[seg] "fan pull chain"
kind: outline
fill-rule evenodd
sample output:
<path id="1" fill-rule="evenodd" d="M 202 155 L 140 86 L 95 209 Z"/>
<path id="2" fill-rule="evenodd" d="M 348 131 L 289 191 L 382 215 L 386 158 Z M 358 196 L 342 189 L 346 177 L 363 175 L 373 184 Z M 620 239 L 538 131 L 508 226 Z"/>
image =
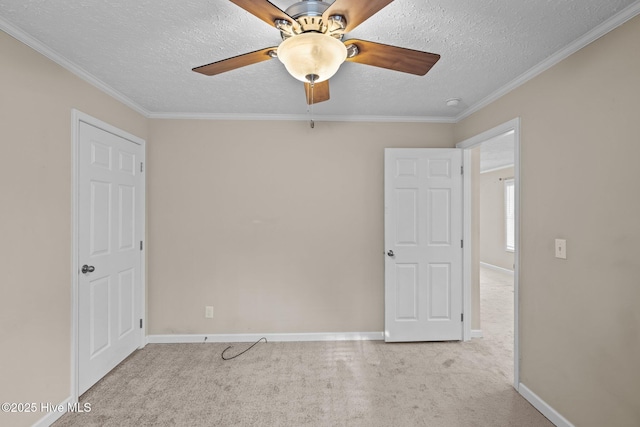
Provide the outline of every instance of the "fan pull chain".
<path id="1" fill-rule="evenodd" d="M 310 109 L 311 113 L 310 114 L 311 118 L 310 121 L 310 127 L 313 129 L 315 125 L 313 119 L 314 98 L 314 92 L 315 82 L 312 81 L 310 91 L 311 89 L 311 104 Z"/>
<path id="2" fill-rule="evenodd" d="M 316 79 L 317 81 L 319 77 L 317 74 L 309 74 L 304 77 L 309 82 L 310 88 L 309 87 L 310 95 L 310 104 L 308 107 L 308 111 L 310 115 L 310 127 L 313 129 L 315 125 L 313 119 L 314 97 L 314 91 Z"/>

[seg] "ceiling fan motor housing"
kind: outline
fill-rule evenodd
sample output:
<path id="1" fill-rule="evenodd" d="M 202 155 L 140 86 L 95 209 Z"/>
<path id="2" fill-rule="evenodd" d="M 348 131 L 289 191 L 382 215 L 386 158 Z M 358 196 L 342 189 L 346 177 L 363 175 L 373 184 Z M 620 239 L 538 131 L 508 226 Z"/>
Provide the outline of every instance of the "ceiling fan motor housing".
<path id="1" fill-rule="evenodd" d="M 302 16 L 314 17 L 321 16 L 327 10 L 330 5 L 329 3 L 319 0 L 303 0 L 294 4 L 285 10 L 285 13 L 295 19 L 297 19 Z"/>
<path id="2" fill-rule="evenodd" d="M 330 4 L 324 1 L 318 0 L 303 0 L 294 4 L 286 9 L 285 13 L 296 21 L 292 26 L 288 21 L 280 20 L 276 20 L 276 28 L 280 29 L 282 38 L 286 39 L 299 34 L 310 32 L 326 34 L 341 40 L 343 36 L 343 31 L 346 26 L 346 20 L 341 16 L 330 16 L 327 23 L 322 17 L 323 13 L 329 8 Z"/>

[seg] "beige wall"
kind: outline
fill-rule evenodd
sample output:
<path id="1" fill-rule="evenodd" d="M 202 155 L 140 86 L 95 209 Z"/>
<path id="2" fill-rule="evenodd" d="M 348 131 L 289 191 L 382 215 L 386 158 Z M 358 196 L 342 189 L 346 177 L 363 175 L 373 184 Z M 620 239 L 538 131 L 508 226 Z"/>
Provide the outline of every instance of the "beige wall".
<path id="1" fill-rule="evenodd" d="M 146 119 L 4 33 L 0 31 L 0 193 L 3 197 L 0 206 L 0 402 L 61 402 L 70 396 L 71 270 L 71 109 L 75 108 L 106 121 L 142 138 L 146 137 Z M 45 414 L 0 414 L 0 426 L 31 425 Z"/>
<path id="2" fill-rule="evenodd" d="M 640 426 L 640 310 L 637 305 L 640 300 L 640 199 L 638 190 L 640 147 L 640 57 L 637 53 L 640 36 L 640 17 L 637 17 L 455 126 L 456 140 L 461 141 L 516 117 L 521 117 L 521 214 L 520 329 L 521 381 L 576 426 Z M 567 238 L 567 260 L 555 259 L 554 238 Z"/>
<path id="3" fill-rule="evenodd" d="M 504 179 L 514 178 L 514 167 L 480 174 L 480 212 L 479 216 L 480 224 L 480 261 L 489 264 L 510 270 L 514 270 L 514 253 L 505 250 L 506 237 Z"/>
<path id="4" fill-rule="evenodd" d="M 147 155 L 149 259 L 149 334 L 351 332 L 383 331 L 383 302 L 383 147 L 453 147 L 453 124 L 441 124 L 317 122 L 313 130 L 307 122 L 260 121 L 243 122 L 151 120 Z M 204 318 L 204 305 L 214 305 L 213 320 Z"/>

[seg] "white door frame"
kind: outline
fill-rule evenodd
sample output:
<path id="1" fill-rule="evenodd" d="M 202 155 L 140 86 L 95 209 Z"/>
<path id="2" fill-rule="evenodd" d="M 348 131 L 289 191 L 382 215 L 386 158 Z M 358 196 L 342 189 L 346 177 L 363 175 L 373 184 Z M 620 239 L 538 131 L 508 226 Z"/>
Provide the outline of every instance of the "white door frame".
<path id="1" fill-rule="evenodd" d="M 520 260 L 520 118 L 516 118 L 456 144 L 456 147 L 464 149 L 464 157 L 463 162 L 465 171 L 471 170 L 471 154 L 470 149 L 488 140 L 512 131 L 514 132 L 514 168 L 515 190 L 515 242 L 514 265 L 514 389 L 519 390 L 519 282 Z M 472 244 L 471 225 L 472 221 L 471 198 L 471 173 L 465 173 L 463 180 L 463 191 L 464 195 L 463 208 L 463 231 L 465 244 L 463 251 L 463 300 L 465 316 L 463 324 L 463 333 L 465 342 L 471 338 L 471 276 Z"/>
<path id="2" fill-rule="evenodd" d="M 79 151 L 79 135 L 80 123 L 83 122 L 140 145 L 142 149 L 142 156 L 144 162 L 146 150 L 146 141 L 82 112 L 72 109 L 72 199 L 72 263 L 71 346 L 71 395 L 72 403 L 78 402 L 79 378 L 78 372 L 79 366 L 78 360 L 79 344 L 78 336 L 79 330 L 78 324 L 79 318 L 79 252 L 79 169 L 80 164 Z M 141 254 L 141 278 L 139 282 L 141 299 L 139 308 L 142 319 L 146 319 L 145 306 L 146 298 L 145 287 L 146 279 L 145 275 L 146 245 L 144 245 Z M 143 203 L 142 211 L 142 229 L 146 230 L 145 222 L 146 218 L 146 174 L 142 172 L 142 182 L 141 195 Z M 139 348 L 145 347 L 145 340 L 146 320 L 144 327 L 139 329 Z M 147 234 L 143 230 L 143 235 Z"/>

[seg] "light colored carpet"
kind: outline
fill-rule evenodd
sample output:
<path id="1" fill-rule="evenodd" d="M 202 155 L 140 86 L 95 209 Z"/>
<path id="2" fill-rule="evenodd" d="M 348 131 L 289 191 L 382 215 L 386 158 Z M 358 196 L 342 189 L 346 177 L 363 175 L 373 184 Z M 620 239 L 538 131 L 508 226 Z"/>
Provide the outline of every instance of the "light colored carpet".
<path id="1" fill-rule="evenodd" d="M 466 342 L 390 344 L 364 341 L 348 342 L 261 343 L 235 360 L 223 361 L 220 356 L 227 344 L 153 344 L 135 353 L 81 397 L 81 403 L 91 403 L 92 412 L 81 414 L 66 414 L 54 426 L 71 426 L 346 426 L 553 426 L 512 388 L 512 369 L 513 287 L 499 280 L 491 281 L 484 270 L 482 283 L 483 327 L 485 338 Z M 227 356 L 246 348 L 249 344 L 235 344 Z"/>

